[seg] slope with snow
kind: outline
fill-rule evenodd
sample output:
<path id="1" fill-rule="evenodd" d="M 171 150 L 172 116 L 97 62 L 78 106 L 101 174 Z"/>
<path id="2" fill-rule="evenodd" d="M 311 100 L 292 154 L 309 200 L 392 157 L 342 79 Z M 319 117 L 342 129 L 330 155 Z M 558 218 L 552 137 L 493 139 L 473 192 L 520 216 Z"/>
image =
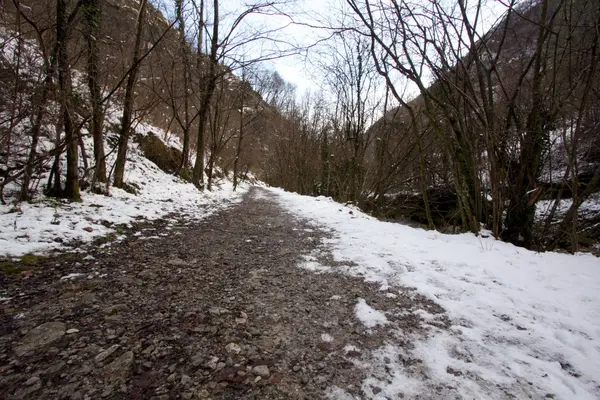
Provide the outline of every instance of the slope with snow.
<path id="1" fill-rule="evenodd" d="M 402 331 L 390 332 L 387 345 L 370 354 L 369 378 L 361 385 L 368 398 L 465 398 L 488 399 L 523 398 L 600 399 L 600 260 L 590 255 L 578 254 L 536 253 L 505 243 L 471 234 L 447 235 L 380 221 L 324 197 L 312 198 L 273 189 L 283 207 L 332 234 L 330 239 L 324 239 L 322 246 L 331 250 L 335 261 L 348 265 L 331 269 L 378 283 L 382 290 L 392 291 L 410 287 L 444 307 L 451 322 L 449 330 L 430 324 L 428 337 L 411 337 L 415 348 L 408 351 L 396 343 L 403 335 Z M 362 319 L 377 310 L 365 312 L 366 304 L 358 303 L 357 318 Z M 421 359 L 423 367 L 418 369 L 401 361 Z M 423 309 L 422 322 L 426 326 L 433 316 Z M 335 387 L 333 397 L 342 398 L 342 390 Z M 388 323 L 378 329 L 391 329 Z"/>
<path id="2" fill-rule="evenodd" d="M 55 101 L 48 101 L 47 113 L 37 150 L 39 155 L 47 154 L 41 174 L 34 176 L 33 184 L 36 194 L 34 201 L 27 203 L 17 203 L 20 185 L 14 182 L 7 184 L 3 191 L 7 205 L 0 205 L 0 257 L 16 257 L 31 253 L 42 253 L 52 249 L 63 248 L 69 243 L 88 242 L 98 237 L 117 233 L 120 223 L 129 226 L 135 220 L 145 219 L 151 220 L 174 214 L 193 220 L 205 217 L 241 199 L 248 187 L 244 184 L 234 193 L 229 178 L 215 183 L 215 190 L 211 192 L 201 192 L 192 184 L 161 170 L 143 155 L 137 143 L 130 141 L 125 172 L 125 180 L 128 185 L 137 189 L 138 193 L 134 195 L 117 188 L 109 187 L 110 196 L 99 195 L 86 191 L 82 192 L 82 203 L 71 203 L 41 195 L 47 181 L 53 159 L 48 153 L 55 147 L 53 139 L 56 135 L 56 123 L 61 109 Z M 5 29 L 0 29 L 0 62 L 14 68 L 19 67 L 16 71 L 25 81 L 41 81 L 42 67 L 40 50 L 34 41 L 24 40 L 21 51 L 25 61 L 21 64 L 15 64 L 17 44 L 13 34 Z M 29 116 L 25 116 L 12 127 L 12 148 L 14 153 L 0 159 L 0 170 L 8 170 L 16 165 L 24 165 L 31 142 L 29 134 L 32 124 Z M 119 124 L 123 112 L 121 103 L 112 100 L 107 103 L 105 114 L 105 149 L 107 170 L 112 173 L 116 160 L 117 134 L 109 131 Z M 169 146 L 181 151 L 182 146 L 177 136 L 150 124 L 144 118 L 137 118 L 132 126 L 133 136 L 153 133 Z M 73 91 L 83 98 L 88 98 L 87 76 L 76 70 L 72 70 Z M 80 131 L 89 162 L 93 167 L 93 141 L 85 123 Z M 85 175 L 85 163 L 80 150 L 79 166 L 80 178 L 90 181 L 91 169 Z M 20 94 L 25 106 L 30 106 L 31 90 Z M 66 157 L 63 153 L 61 160 L 62 181 L 64 185 L 66 169 Z M 3 122 L 8 128 L 9 110 L 0 110 Z M 82 119 L 81 115 L 75 113 L 74 118 L 78 121 Z M 192 151 L 191 164 L 196 160 Z"/>
<path id="3" fill-rule="evenodd" d="M 125 175 L 125 182 L 139 190 L 136 195 L 111 186 L 109 196 L 95 194 L 87 191 L 82 192 L 82 203 L 70 203 L 38 194 L 34 202 L 17 204 L 11 197 L 17 195 L 19 187 L 13 184 L 6 188 L 8 205 L 0 205 L 0 257 L 15 257 L 30 253 L 42 253 L 52 249 L 64 248 L 66 244 L 75 241 L 88 242 L 98 237 L 117 232 L 119 223 L 130 227 L 132 221 L 143 219 L 153 220 L 169 214 L 176 214 L 191 220 L 201 219 L 240 200 L 249 187 L 243 183 L 235 193 L 230 180 L 226 179 L 216 183 L 213 192 L 199 191 L 194 185 L 161 170 L 143 155 L 138 144 L 132 141 L 129 147 Z M 152 131 L 167 145 L 180 149 L 181 145 L 176 137 L 165 134 L 161 129 L 140 121 L 133 128 L 137 134 L 145 135 Z M 107 169 L 111 170 L 116 160 L 116 152 L 113 148 L 116 143 L 115 134 L 107 133 L 108 139 L 112 136 L 114 140 L 105 140 Z M 117 123 L 122 110 L 115 105 L 107 110 L 106 125 Z M 82 128 L 83 143 L 87 149 L 92 149 L 93 144 L 86 128 Z M 43 147 L 52 148 L 52 144 L 45 138 L 40 145 L 40 152 Z M 47 172 L 40 177 L 40 185 L 47 181 Z M 66 161 L 63 156 L 62 172 L 66 171 Z M 80 157 L 80 165 L 83 171 L 83 163 Z"/>

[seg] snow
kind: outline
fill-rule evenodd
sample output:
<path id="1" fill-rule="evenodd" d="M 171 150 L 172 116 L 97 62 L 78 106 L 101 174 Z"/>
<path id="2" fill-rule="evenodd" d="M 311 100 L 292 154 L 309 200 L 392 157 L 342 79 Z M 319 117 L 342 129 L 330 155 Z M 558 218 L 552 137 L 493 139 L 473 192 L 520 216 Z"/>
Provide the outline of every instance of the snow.
<path id="1" fill-rule="evenodd" d="M 355 314 L 357 318 L 365 327 L 369 328 L 373 328 L 379 325 L 383 325 L 388 323 L 386 316 L 380 311 L 375 309 L 368 305 L 364 299 L 359 299 L 355 307 Z"/>
<path id="2" fill-rule="evenodd" d="M 578 210 L 578 215 L 585 217 L 595 217 L 600 211 L 600 193 L 596 193 L 592 195 L 581 204 Z M 540 221 L 547 218 L 554 204 L 554 200 L 540 200 L 536 206 L 536 220 Z M 562 219 L 572 205 L 573 200 L 569 198 L 570 199 L 561 199 L 558 205 L 554 219 Z"/>
<path id="3" fill-rule="evenodd" d="M 111 188 L 111 197 L 87 192 L 82 194 L 83 203 L 66 203 L 43 197 L 32 203 L 20 203 L 16 206 L 8 204 L 0 207 L 0 256 L 19 256 L 30 253 L 43 253 L 53 249 L 64 248 L 66 244 L 73 241 L 90 242 L 96 238 L 116 232 L 119 225 L 131 226 L 131 223 L 141 219 L 150 220 L 159 219 L 170 213 L 176 213 L 190 220 L 199 220 L 240 201 L 248 185 L 243 185 L 234 193 L 231 184 L 228 180 L 211 192 L 200 192 L 191 184 L 164 172 L 133 148 L 128 157 L 132 160 L 126 164 L 126 183 L 139 185 L 140 189 L 138 194 L 134 195 L 117 188 Z"/>
<path id="4" fill-rule="evenodd" d="M 85 275 L 81 273 L 71 273 L 69 274 L 61 277 L 60 280 L 72 280 L 79 277 Z"/>
<path id="5" fill-rule="evenodd" d="M 321 334 L 321 341 L 326 343 L 330 343 L 333 342 L 334 338 L 330 334 L 324 333 L 325 334 Z"/>
<path id="6" fill-rule="evenodd" d="M 443 307 L 451 323 L 449 330 L 430 324 L 435 317 L 424 309 L 416 313 L 429 333 L 409 336 L 391 323 L 378 327 L 379 331 L 387 330 L 388 344 L 371 353 L 367 379 L 361 385 L 366 398 L 466 398 L 489 399 L 522 398 L 588 399 L 600 399 L 600 260 L 592 255 L 582 254 L 536 253 L 494 239 L 478 237 L 472 234 L 448 235 L 381 221 L 324 197 L 315 198 L 289 193 L 279 189 L 271 189 L 282 206 L 298 217 L 329 233 L 328 238 L 322 239 L 322 247 L 330 250 L 335 262 L 347 266 L 331 268 L 333 272 L 342 272 L 378 284 L 382 291 L 394 292 L 409 287 Z M 399 343 L 408 340 L 415 348 L 402 347 Z M 364 306 L 367 302 L 358 302 L 356 313 Z M 373 393 L 372 387 L 380 387 L 381 393 Z M 420 361 L 416 363 L 402 363 L 407 359 Z"/>
<path id="7" fill-rule="evenodd" d="M 110 197 L 83 191 L 81 203 L 68 203 L 39 194 L 48 178 L 48 168 L 33 182 L 38 190 L 37 196 L 31 203 L 20 203 L 16 201 L 20 187 L 14 182 L 6 185 L 4 195 L 9 204 L 0 206 L 0 257 L 18 257 L 28 253 L 36 254 L 45 253 L 51 250 L 67 248 L 69 244 L 75 244 L 113 235 L 112 242 L 125 239 L 122 235 L 116 235 L 123 226 L 131 227 L 133 222 L 140 220 L 156 220 L 172 213 L 192 221 L 199 220 L 241 200 L 242 195 L 249 187 L 243 183 L 235 193 L 230 180 L 216 181 L 212 192 L 201 192 L 193 185 L 161 170 L 153 163 L 144 157 L 137 143 L 131 140 L 128 150 L 124 181 L 140 191 L 135 195 L 114 187 L 109 188 Z M 42 68 L 41 53 L 34 40 L 23 40 L 22 45 L 23 62 L 19 72 L 25 77 L 39 80 Z M 43 128 L 38 151 L 43 154 L 54 148 L 55 125 L 51 122 L 61 110 L 56 102 L 48 101 L 46 123 Z M 132 138 L 152 132 L 167 145 L 181 150 L 182 146 L 177 136 L 169 133 L 143 119 L 138 119 L 132 127 L 135 132 Z M 18 50 L 18 44 L 10 31 L 0 27 L 1 56 L 9 66 Z M 26 133 L 32 121 L 25 117 L 13 127 L 13 147 L 26 151 L 30 145 L 30 138 Z M 106 131 L 105 136 L 106 169 L 112 173 L 116 159 L 116 148 L 117 138 L 114 132 Z M 116 101 L 107 105 L 104 125 L 106 130 L 119 125 L 123 107 Z M 88 97 L 86 75 L 74 69 L 72 75 L 74 89 L 82 98 Z M 89 161 L 93 164 L 93 142 L 85 124 L 81 130 L 83 146 L 87 150 Z M 9 167 L 22 163 L 27 151 L 16 152 L 8 159 Z M 60 171 L 65 174 L 65 158 L 63 154 Z M 80 173 L 84 170 L 83 159 L 80 153 Z M 26 95 L 23 100 L 26 107 L 30 102 Z M 191 164 L 195 161 L 195 152 L 191 152 Z M 6 117 L 7 111 L 1 110 L 0 115 Z M 7 167 L 0 164 L 0 169 Z"/>

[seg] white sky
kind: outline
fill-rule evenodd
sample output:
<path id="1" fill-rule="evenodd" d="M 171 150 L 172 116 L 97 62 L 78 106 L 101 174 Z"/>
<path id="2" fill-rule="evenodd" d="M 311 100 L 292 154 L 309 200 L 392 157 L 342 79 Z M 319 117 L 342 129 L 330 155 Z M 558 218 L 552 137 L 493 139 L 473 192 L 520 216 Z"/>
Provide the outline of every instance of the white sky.
<path id="1" fill-rule="evenodd" d="M 315 92 L 322 91 L 322 78 L 317 68 L 313 64 L 318 51 L 323 51 L 323 47 L 309 49 L 307 54 L 287 57 L 269 62 L 272 68 L 276 69 L 285 80 L 292 83 L 297 87 L 299 95 L 308 90 Z M 328 24 L 335 25 L 340 19 L 343 14 L 342 10 L 348 10 L 344 0 L 297 0 L 285 7 L 293 16 L 296 21 L 317 26 L 323 26 Z M 331 31 L 303 26 L 295 25 L 286 28 L 283 33 L 284 36 L 302 45 L 308 46 L 329 35 Z M 507 10 L 503 1 L 495 0 L 483 0 L 483 17 L 478 27 L 481 32 L 488 30 L 498 19 L 501 14 Z M 275 20 L 269 16 L 265 21 L 272 24 Z M 467 3 L 474 4 L 475 0 Z M 454 4 L 453 0 L 447 0 Z"/>
<path id="2" fill-rule="evenodd" d="M 314 28 L 310 26 L 339 26 L 339 22 L 347 8 L 345 0 L 280 0 L 279 9 L 292 17 L 294 21 L 306 25 L 292 24 L 288 17 L 273 15 L 249 15 L 239 29 L 242 35 L 252 30 L 257 31 L 285 27 L 274 36 L 278 39 L 289 42 L 299 46 L 308 47 L 313 45 L 331 34 L 331 30 Z M 298 96 L 302 96 L 306 91 L 317 92 L 323 92 L 323 81 L 321 73 L 315 65 L 319 53 L 326 52 L 324 44 L 312 47 L 300 54 L 269 61 L 262 64 L 266 67 L 275 70 L 287 81 L 296 86 Z M 227 32 L 227 26 L 242 11 L 250 4 L 256 4 L 264 0 L 220 0 L 220 12 L 222 20 L 221 32 Z M 480 22 L 480 31 L 488 30 L 498 18 L 507 8 L 500 0 L 482 0 L 484 4 L 483 9 L 484 18 Z M 247 57 L 251 57 L 263 51 L 272 49 L 274 44 L 262 41 L 254 43 L 245 50 Z M 164 3 L 172 16 L 172 0 L 156 0 Z M 212 17 L 212 12 L 208 6 L 207 15 L 208 22 Z M 440 0 L 450 2 L 447 4 L 455 4 L 454 0 Z M 475 0 L 467 0 L 468 4 L 475 4 Z M 205 0 L 209 4 L 213 3 L 209 0 Z"/>

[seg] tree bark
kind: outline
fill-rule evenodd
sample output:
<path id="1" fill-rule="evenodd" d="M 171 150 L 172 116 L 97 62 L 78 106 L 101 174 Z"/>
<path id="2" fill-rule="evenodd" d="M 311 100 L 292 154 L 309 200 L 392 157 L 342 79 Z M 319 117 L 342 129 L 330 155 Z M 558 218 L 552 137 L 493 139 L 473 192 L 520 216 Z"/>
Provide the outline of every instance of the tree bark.
<path id="1" fill-rule="evenodd" d="M 236 147 L 236 152 L 234 160 L 233 171 L 233 191 L 235 191 L 238 185 L 239 178 L 238 177 L 238 170 L 239 160 L 241 153 L 244 131 L 244 105 L 246 84 L 245 77 L 245 71 L 242 71 L 242 85 L 240 107 L 240 117 L 239 126 L 238 139 Z"/>
<path id="2" fill-rule="evenodd" d="M 204 168 L 204 135 L 207 122 L 209 109 L 210 105 L 216 85 L 216 73 L 218 58 L 217 52 L 218 50 L 219 7 L 218 0 L 214 0 L 214 11 L 213 30 L 211 40 L 211 50 L 209 60 L 208 72 L 204 80 L 204 89 L 201 94 L 201 101 L 198 118 L 199 118 L 198 127 L 197 151 L 196 160 L 193 171 L 192 183 L 199 188 L 202 188 Z"/>
<path id="3" fill-rule="evenodd" d="M 73 120 L 73 110 L 71 98 L 71 82 L 67 43 L 68 45 L 68 25 L 67 0 L 57 0 L 57 25 L 56 29 L 58 48 L 58 76 L 61 101 L 63 105 L 65 138 L 67 154 L 67 169 L 64 196 L 74 201 L 80 201 L 80 196 L 78 170 L 79 157 L 78 144 L 78 139 Z"/>
<path id="4" fill-rule="evenodd" d="M 175 0 L 176 16 L 179 22 L 179 27 L 178 27 L 180 43 L 180 55 L 183 65 L 183 83 L 184 117 L 182 129 L 183 137 L 183 144 L 181 164 L 178 169 L 178 174 L 183 169 L 188 167 L 189 161 L 190 137 L 190 120 L 189 99 L 190 71 L 189 48 L 185 37 L 186 33 L 185 24 L 185 17 L 183 14 L 183 0 Z M 173 110 L 173 112 L 177 112 L 177 110 Z"/>
<path id="5" fill-rule="evenodd" d="M 141 0 L 138 12 L 136 27 L 136 34 L 132 60 L 133 67 L 130 71 L 128 76 L 120 128 L 117 157 L 115 167 L 114 186 L 122 188 L 124 185 L 124 175 L 128 143 L 132 119 L 134 103 L 134 88 L 136 83 L 139 66 L 139 62 L 145 17 L 145 11 L 147 4 L 147 0 Z"/>
<path id="6" fill-rule="evenodd" d="M 90 93 L 90 101 L 92 113 L 90 124 L 90 132 L 93 138 L 95 167 L 92 182 L 93 186 L 96 182 L 103 183 L 107 182 L 105 155 L 103 136 L 103 127 L 104 117 L 101 90 L 99 80 L 99 51 L 97 42 L 99 38 L 102 15 L 99 0 L 83 0 L 83 7 L 86 23 L 85 32 L 85 36 L 87 44 L 88 57 L 87 61 L 88 85 Z"/>

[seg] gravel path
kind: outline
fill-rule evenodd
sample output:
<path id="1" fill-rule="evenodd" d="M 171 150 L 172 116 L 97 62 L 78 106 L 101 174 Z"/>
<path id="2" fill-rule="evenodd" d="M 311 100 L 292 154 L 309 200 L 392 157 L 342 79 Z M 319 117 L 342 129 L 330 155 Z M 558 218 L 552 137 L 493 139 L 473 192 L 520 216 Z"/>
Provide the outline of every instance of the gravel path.
<path id="1" fill-rule="evenodd" d="M 321 264 L 334 265 L 320 243 L 324 235 L 284 212 L 265 189 L 253 188 L 241 203 L 196 224 L 172 218 L 140 224 L 126 234 L 128 239 L 108 247 L 90 246 L 81 253 L 57 254 L 39 261 L 32 276 L 3 278 L 12 300 L 0 302 L 0 398 L 17 399 L 148 399 L 309 399 L 339 396 L 334 388 L 340 388 L 356 397 L 364 397 L 360 382 L 373 372 L 366 363 L 372 350 L 421 329 L 418 318 L 407 310 L 426 307 L 435 314 L 443 311 L 434 304 L 415 303 L 415 295 L 389 295 L 363 280 L 334 273 L 317 273 L 298 267 L 308 254 L 318 254 Z M 386 326 L 368 329 L 355 318 L 355 308 L 360 299 L 392 316 Z"/>

